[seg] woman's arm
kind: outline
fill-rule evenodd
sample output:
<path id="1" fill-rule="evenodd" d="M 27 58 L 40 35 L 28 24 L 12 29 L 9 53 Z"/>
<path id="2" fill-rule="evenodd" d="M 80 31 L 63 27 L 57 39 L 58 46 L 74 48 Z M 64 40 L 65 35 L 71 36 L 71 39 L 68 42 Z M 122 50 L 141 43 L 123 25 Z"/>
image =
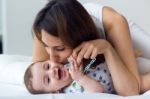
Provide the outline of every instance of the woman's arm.
<path id="1" fill-rule="evenodd" d="M 93 59 L 94 58 L 99 54 L 104 54 L 106 62 L 108 66 L 109 71 L 110 71 L 114 86 L 116 90 L 119 95 L 127 96 L 131 95 L 135 95 L 139 93 L 138 87 L 138 83 L 137 80 L 133 74 L 129 71 L 127 67 L 121 59 L 117 52 L 116 51 L 109 42 L 103 39 L 97 39 L 95 40 L 84 42 L 73 51 L 73 56 L 77 61 L 78 64 L 80 64 L 83 58 L 89 58 Z"/>
<path id="2" fill-rule="evenodd" d="M 140 78 L 134 53 L 133 49 L 132 42 L 129 29 L 128 24 L 125 18 L 121 15 L 116 12 L 112 9 L 107 7 L 104 7 L 103 10 L 103 22 L 105 31 L 107 34 L 107 38 L 112 45 L 113 45 L 114 49 L 113 48 L 109 48 L 112 49 L 107 52 L 110 53 L 106 55 L 107 63 L 112 67 L 110 67 L 110 71 L 114 74 L 113 77 L 114 84 L 116 88 L 118 93 L 126 95 L 129 94 L 138 94 L 138 93 L 140 90 Z M 117 59 L 117 63 L 116 61 Z"/>
<path id="3" fill-rule="evenodd" d="M 138 85 L 137 81 L 135 77 L 133 75 L 128 69 L 125 64 L 124 64 L 119 56 L 113 47 L 107 42 L 107 46 L 108 45 L 104 53 L 105 59 L 107 64 L 110 71 L 113 82 L 115 88 L 117 93 L 120 95 L 124 96 L 135 95 L 139 94 Z"/>
<path id="4" fill-rule="evenodd" d="M 41 61 L 49 59 L 49 56 L 45 49 L 43 45 L 36 37 L 35 35 L 33 38 L 33 46 L 32 59 L 33 62 Z"/>
<path id="5" fill-rule="evenodd" d="M 128 24 L 125 18 L 110 8 L 106 7 L 104 7 L 103 10 L 103 21 L 105 32 L 107 33 L 106 36 L 108 40 L 111 44 L 114 47 L 110 49 L 112 49 L 115 51 L 113 51 L 108 52 L 112 54 L 112 55 L 108 56 L 112 58 L 108 59 L 112 61 L 116 64 L 115 65 L 108 63 L 109 61 L 107 63 L 114 67 L 110 69 L 110 72 L 114 72 L 113 71 L 120 74 L 111 75 L 113 76 L 113 81 L 118 83 L 114 83 L 114 85 L 119 95 L 131 95 L 138 94 L 140 90 L 140 85 L 141 83 L 136 61 L 132 45 Z M 75 49 L 74 48 L 73 55 L 75 57 L 77 57 L 77 62 L 80 63 L 83 58 L 95 58 L 98 53 L 102 53 L 105 47 L 104 44 L 100 44 L 104 41 L 101 40 L 99 43 L 94 41 L 87 42 L 83 42 L 80 46 Z M 100 52 L 96 53 L 98 52 L 96 51 L 102 51 Z M 114 55 L 111 53 L 115 53 Z M 113 60 L 110 59 L 113 58 Z M 127 79 L 130 78 L 132 79 Z M 126 90 L 123 89 L 125 88 Z"/>

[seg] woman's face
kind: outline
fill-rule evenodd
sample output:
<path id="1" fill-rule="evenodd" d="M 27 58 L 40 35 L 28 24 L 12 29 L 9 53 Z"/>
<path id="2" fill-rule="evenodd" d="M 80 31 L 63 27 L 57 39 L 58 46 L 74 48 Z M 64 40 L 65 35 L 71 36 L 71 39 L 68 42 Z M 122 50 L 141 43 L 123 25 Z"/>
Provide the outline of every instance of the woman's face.
<path id="1" fill-rule="evenodd" d="M 60 63 L 65 64 L 67 62 L 67 58 L 71 55 L 73 50 L 71 50 L 73 49 L 69 47 L 63 44 L 63 43 L 60 39 L 60 38 L 53 36 L 49 34 L 44 30 L 41 31 L 42 35 L 42 41 L 45 47 L 47 52 L 48 52 L 49 56 L 49 58 L 51 61 Z"/>

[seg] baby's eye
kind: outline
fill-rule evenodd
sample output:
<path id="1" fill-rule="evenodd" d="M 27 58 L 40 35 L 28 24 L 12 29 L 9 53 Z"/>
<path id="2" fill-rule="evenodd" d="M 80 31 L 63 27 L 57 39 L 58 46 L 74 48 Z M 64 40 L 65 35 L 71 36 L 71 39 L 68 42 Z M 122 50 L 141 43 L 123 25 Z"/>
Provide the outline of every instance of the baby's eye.
<path id="1" fill-rule="evenodd" d="M 48 85 L 50 82 L 50 78 L 48 76 L 47 81 Z"/>
<path id="2" fill-rule="evenodd" d="M 44 75 L 43 80 L 43 84 L 44 82 L 45 86 L 48 86 L 49 85 L 51 80 L 49 76 L 50 75 Z"/>
<path id="3" fill-rule="evenodd" d="M 47 70 L 51 69 L 50 68 L 50 65 L 48 63 L 47 65 Z"/>
<path id="4" fill-rule="evenodd" d="M 49 70 L 50 68 L 50 64 L 48 63 L 44 63 L 44 67 L 43 65 L 44 70 Z"/>

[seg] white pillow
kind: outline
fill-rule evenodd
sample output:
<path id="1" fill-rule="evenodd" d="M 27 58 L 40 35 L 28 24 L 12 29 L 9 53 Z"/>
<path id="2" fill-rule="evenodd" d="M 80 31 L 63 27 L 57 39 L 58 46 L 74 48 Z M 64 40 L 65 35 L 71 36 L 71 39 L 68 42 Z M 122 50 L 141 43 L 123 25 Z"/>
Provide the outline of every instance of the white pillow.
<path id="1" fill-rule="evenodd" d="M 143 74 L 150 72 L 150 59 L 142 57 L 139 57 L 135 60 L 137 60 L 139 71 L 142 75 Z"/>
<path id="2" fill-rule="evenodd" d="M 31 61 L 31 57 L 27 56 L 15 55 L 0 55 L 0 83 L 6 83 L 24 86 L 24 75 L 25 71 L 30 64 L 32 63 Z"/>

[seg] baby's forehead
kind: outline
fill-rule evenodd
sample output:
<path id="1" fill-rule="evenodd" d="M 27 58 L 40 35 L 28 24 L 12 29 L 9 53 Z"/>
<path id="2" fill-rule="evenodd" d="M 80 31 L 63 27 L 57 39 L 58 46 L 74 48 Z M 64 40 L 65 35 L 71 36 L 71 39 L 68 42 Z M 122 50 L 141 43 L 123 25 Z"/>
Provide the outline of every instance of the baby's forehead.
<path id="1" fill-rule="evenodd" d="M 46 60 L 48 61 L 40 61 L 33 64 L 35 65 L 44 64 L 45 63 L 49 63 L 51 61 Z"/>
<path id="2" fill-rule="evenodd" d="M 46 62 L 38 62 L 34 63 L 31 67 L 31 69 L 33 69 L 41 66 Z"/>
<path id="3" fill-rule="evenodd" d="M 32 65 L 31 69 L 38 68 L 43 68 L 41 67 L 46 66 L 49 65 L 47 64 L 52 65 L 50 61 L 49 60 L 47 61 L 41 61 L 37 62 Z"/>

